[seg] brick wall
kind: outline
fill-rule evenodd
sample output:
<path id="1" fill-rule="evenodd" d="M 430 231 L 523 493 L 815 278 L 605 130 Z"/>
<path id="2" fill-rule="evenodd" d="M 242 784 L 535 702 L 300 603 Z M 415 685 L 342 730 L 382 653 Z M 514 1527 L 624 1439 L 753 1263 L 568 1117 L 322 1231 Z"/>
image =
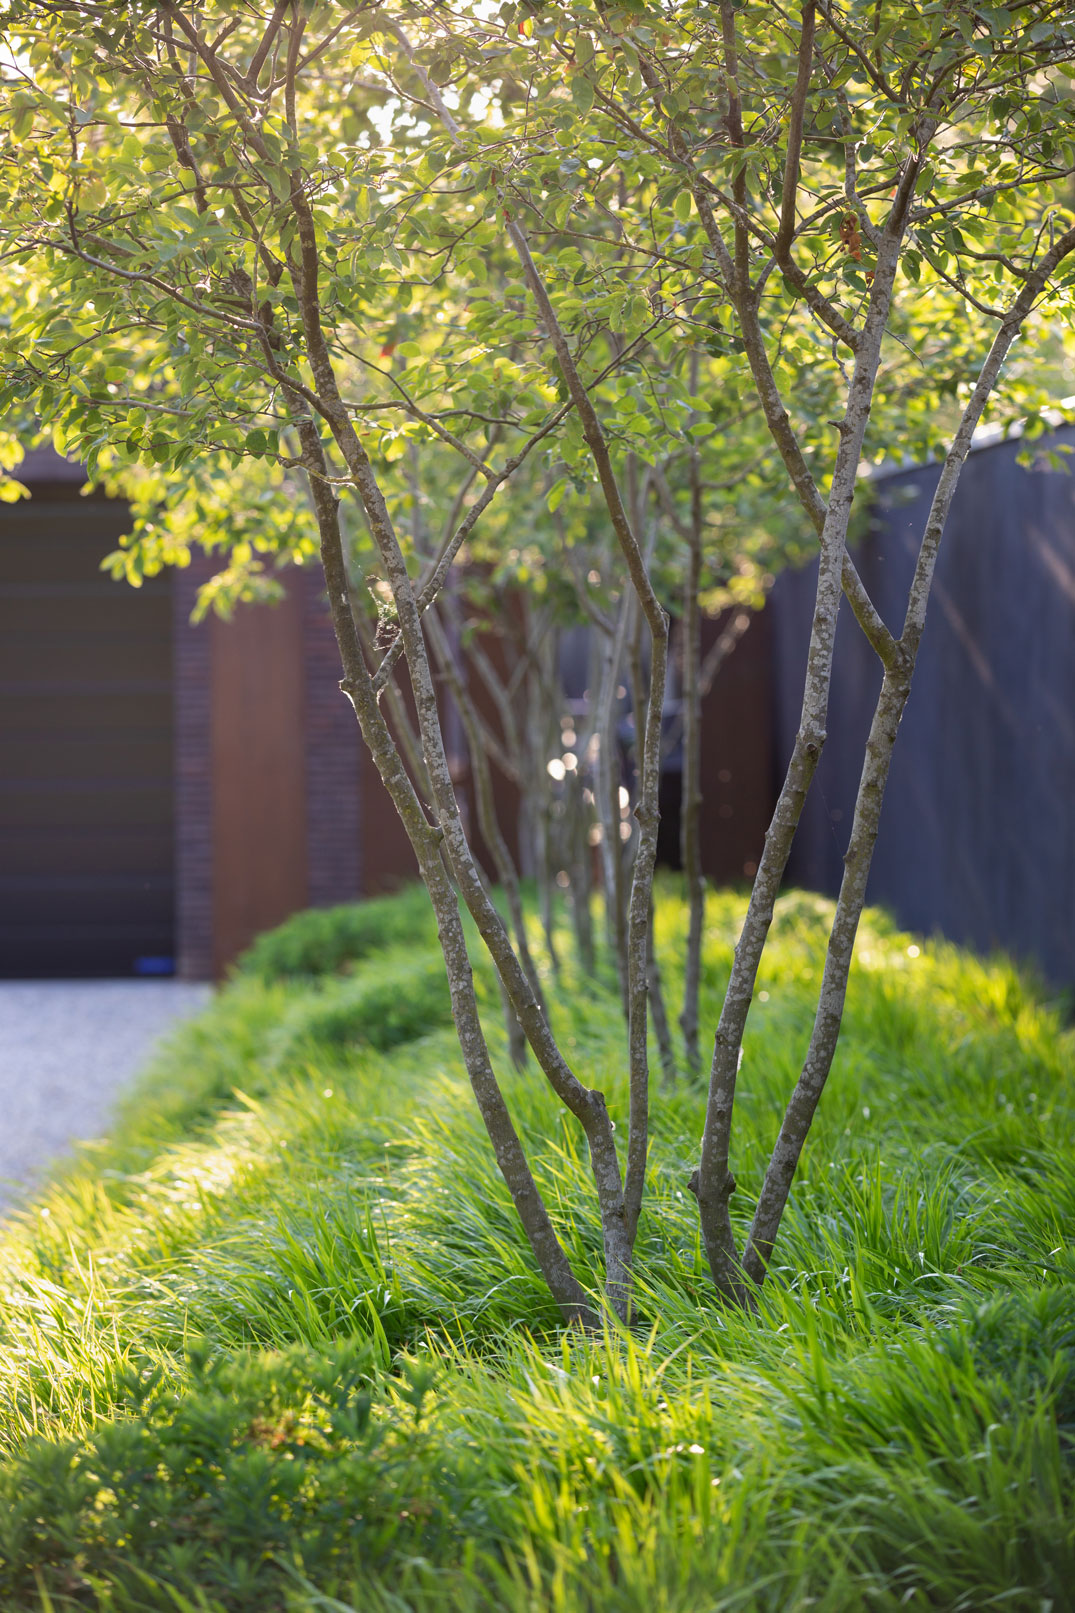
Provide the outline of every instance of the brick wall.
<path id="1" fill-rule="evenodd" d="M 297 574 L 303 598 L 303 660 L 306 790 L 306 843 L 308 900 L 311 906 L 328 906 L 355 898 L 362 889 L 362 823 L 360 807 L 360 734 L 352 706 L 339 687 L 341 669 L 320 567 L 310 567 Z"/>

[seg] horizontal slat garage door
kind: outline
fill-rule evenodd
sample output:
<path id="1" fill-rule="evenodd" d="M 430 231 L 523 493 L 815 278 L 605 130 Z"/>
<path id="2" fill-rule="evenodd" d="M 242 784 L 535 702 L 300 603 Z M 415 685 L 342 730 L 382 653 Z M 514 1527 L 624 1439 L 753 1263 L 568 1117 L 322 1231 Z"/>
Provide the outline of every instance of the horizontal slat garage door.
<path id="1" fill-rule="evenodd" d="M 168 970 L 174 947 L 171 636 L 170 587 L 166 577 L 135 590 L 107 578 L 98 567 L 128 522 L 125 504 L 40 490 L 32 500 L 0 507 L 0 976 L 124 975 Z"/>

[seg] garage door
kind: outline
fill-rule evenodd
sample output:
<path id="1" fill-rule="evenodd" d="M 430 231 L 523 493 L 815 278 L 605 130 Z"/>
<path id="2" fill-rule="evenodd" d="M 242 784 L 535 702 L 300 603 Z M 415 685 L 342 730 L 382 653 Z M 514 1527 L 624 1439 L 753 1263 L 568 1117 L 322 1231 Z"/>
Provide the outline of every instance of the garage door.
<path id="1" fill-rule="evenodd" d="M 170 587 L 167 577 L 135 590 L 107 578 L 98 567 L 125 527 L 125 504 L 39 488 L 32 500 L 0 507 L 0 976 L 114 976 L 171 972 L 174 947 L 171 628 Z"/>

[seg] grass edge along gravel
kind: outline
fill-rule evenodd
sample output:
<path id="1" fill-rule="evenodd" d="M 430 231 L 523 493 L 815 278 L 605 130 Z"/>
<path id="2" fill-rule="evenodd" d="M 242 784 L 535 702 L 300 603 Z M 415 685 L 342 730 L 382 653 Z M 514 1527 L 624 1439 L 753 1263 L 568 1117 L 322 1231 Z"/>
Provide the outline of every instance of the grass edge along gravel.
<path id="1" fill-rule="evenodd" d="M 0 1602 L 14 1613 L 83 1608 L 120 1613 L 348 1609 L 531 1613 L 689 1613 L 760 1608 L 1066 1609 L 1075 1606 L 1075 1300 L 1072 1042 L 1038 991 L 1009 966 L 908 937 L 876 912 L 864 923 L 845 1032 L 757 1321 L 712 1306 L 686 1179 L 694 1162 L 703 1091 L 686 1080 L 656 1095 L 652 1186 L 638 1251 L 640 1327 L 590 1340 L 563 1334 L 530 1260 L 476 1117 L 445 1016 L 427 909 L 410 893 L 391 906 L 393 946 L 373 957 L 361 908 L 294 922 L 264 941 L 200 1019 L 176 1031 L 108 1141 L 66 1172 L 7 1235 L 0 1315 Z M 735 1141 L 744 1201 L 756 1184 L 805 1033 L 829 905 L 798 893 L 783 899 L 745 1050 L 743 1115 Z M 496 1032 L 492 1046 L 550 1204 L 580 1270 L 597 1254 L 579 1141 L 532 1071 L 514 1076 Z M 578 1063 L 623 1103 L 618 1010 L 611 973 L 596 987 L 566 973 L 553 1011 Z M 727 970 L 738 898 L 712 895 L 707 916 L 705 992 L 713 1006 Z M 670 888 L 662 892 L 657 935 L 671 966 L 684 911 Z M 494 1023 L 496 992 L 478 977 Z"/>

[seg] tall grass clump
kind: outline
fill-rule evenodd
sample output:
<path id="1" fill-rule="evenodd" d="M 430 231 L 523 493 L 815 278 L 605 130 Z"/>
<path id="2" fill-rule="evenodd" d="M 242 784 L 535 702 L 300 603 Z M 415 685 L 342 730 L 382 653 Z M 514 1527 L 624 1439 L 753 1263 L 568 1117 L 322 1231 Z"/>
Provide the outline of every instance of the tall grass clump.
<path id="1" fill-rule="evenodd" d="M 718 1610 L 987 1609 L 1060 1613 L 1075 1606 L 1075 1155 L 1072 1127 L 1072 1040 L 1039 990 L 1010 966 L 906 936 L 877 912 L 864 924 L 843 1039 L 756 1317 L 715 1305 L 690 1192 L 705 1089 L 683 1076 L 655 1091 L 652 1184 L 639 1236 L 637 1325 L 592 1337 L 564 1332 L 532 1261 L 473 1107 L 428 944 L 416 929 L 365 958 L 326 943 L 320 969 L 245 968 L 160 1054 L 110 1141 L 93 1149 L 8 1226 L 0 1298 L 0 1606 L 15 1613 L 264 1613 L 714 1613 Z M 747 1215 L 808 1030 L 829 905 L 794 892 L 781 903 L 744 1050 L 735 1162 Z M 577 1269 L 600 1273 L 597 1223 L 579 1137 L 533 1070 L 516 1072 L 498 1034 L 492 1048 L 542 1189 Z M 578 1065 L 626 1105 L 615 975 L 606 959 L 598 982 L 572 971 L 566 935 L 563 979 L 544 978 L 558 1032 Z M 703 980 L 712 1018 L 727 974 L 739 900 L 709 898 Z M 663 891 L 657 920 L 670 995 L 684 909 Z M 294 958 L 308 914 L 258 945 Z M 360 908 L 340 910 L 340 931 L 357 936 Z"/>

